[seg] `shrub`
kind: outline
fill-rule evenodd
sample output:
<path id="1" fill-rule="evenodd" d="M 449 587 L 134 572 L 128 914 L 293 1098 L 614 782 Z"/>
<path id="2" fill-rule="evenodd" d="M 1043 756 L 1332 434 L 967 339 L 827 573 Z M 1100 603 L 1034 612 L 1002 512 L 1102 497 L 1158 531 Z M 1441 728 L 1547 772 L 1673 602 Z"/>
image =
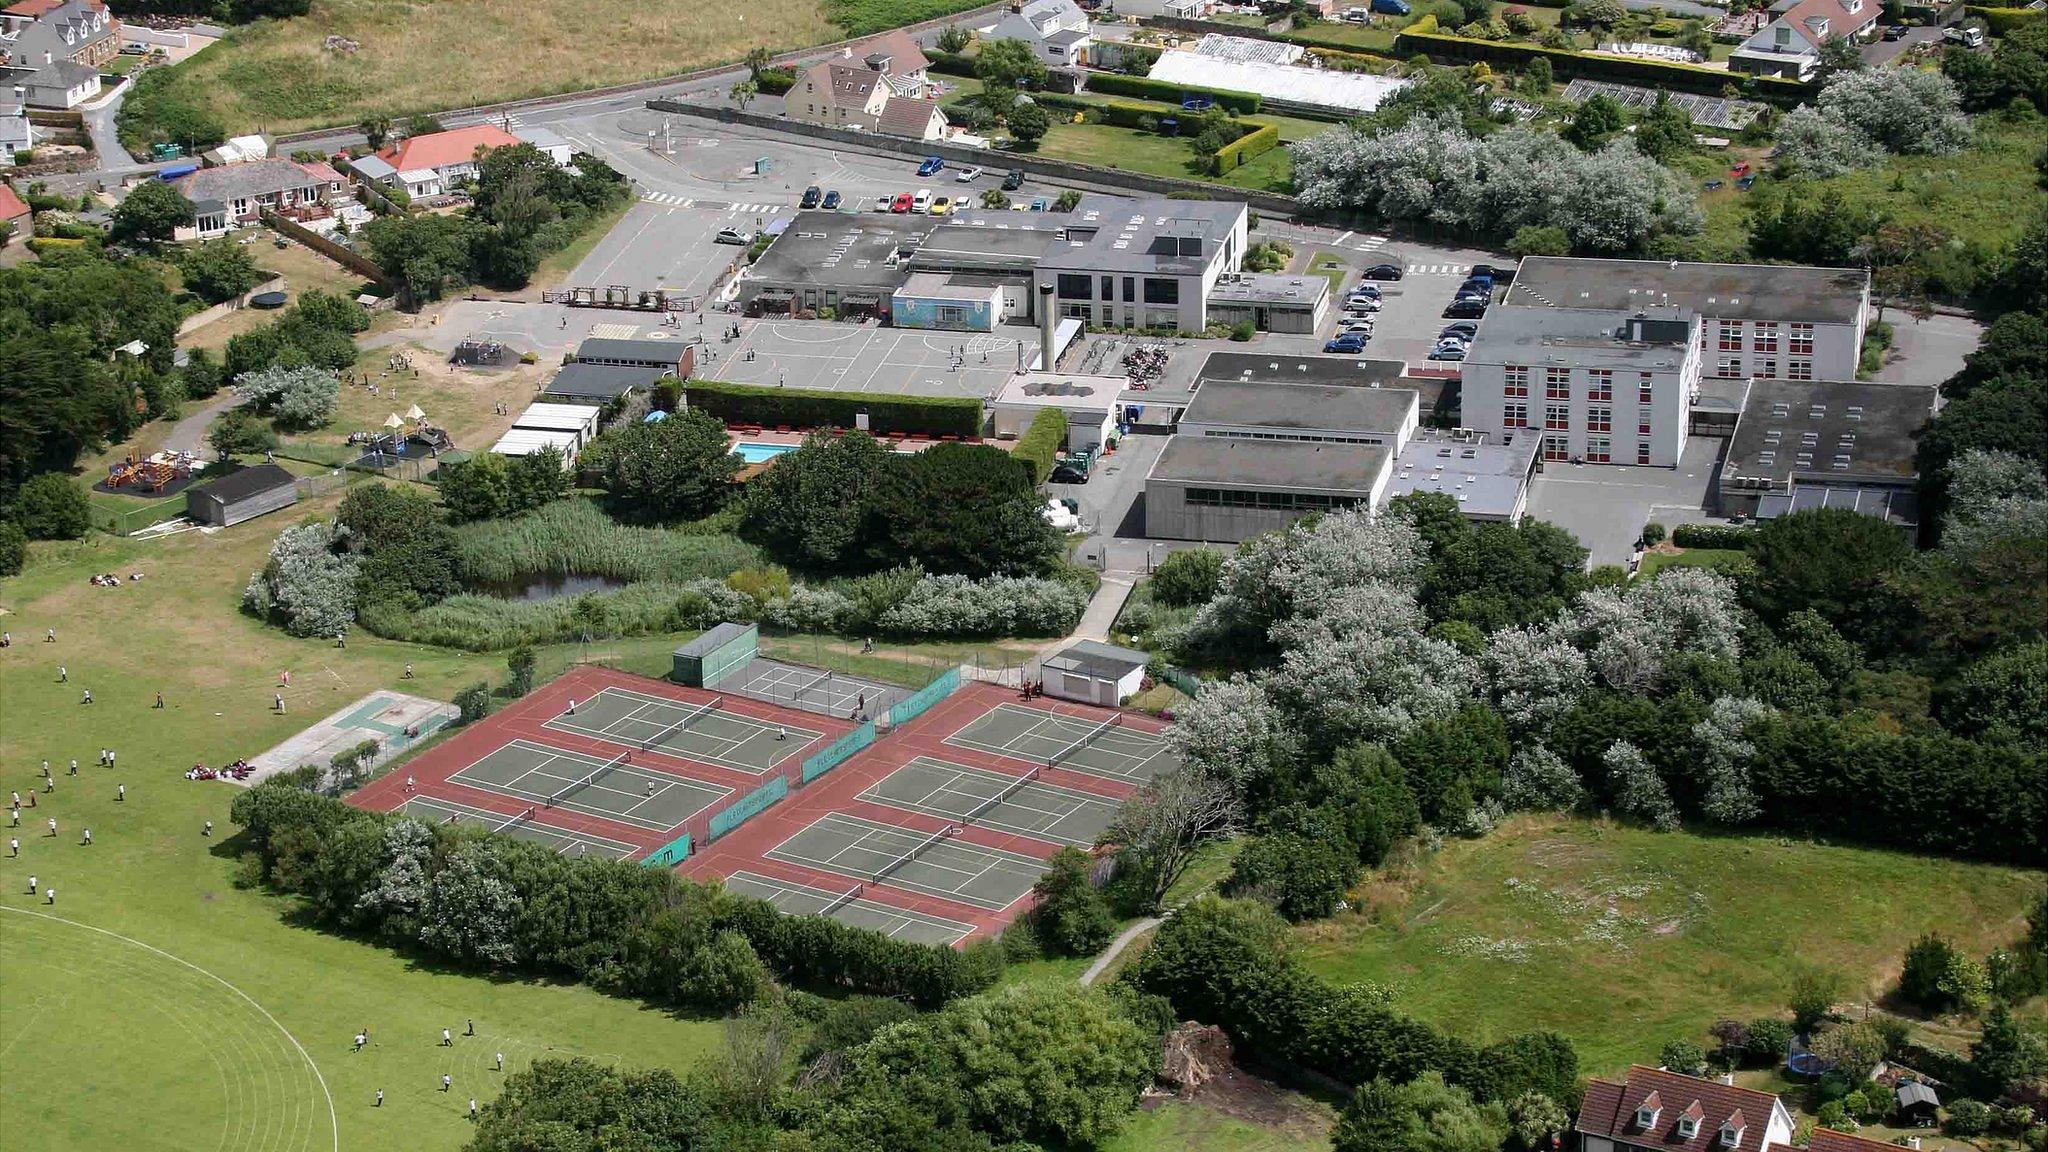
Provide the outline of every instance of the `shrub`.
<path id="1" fill-rule="evenodd" d="M 1012 455 L 1025 462 L 1030 467 L 1034 484 L 1043 484 L 1052 472 L 1057 456 L 1065 449 L 1067 437 L 1067 419 L 1064 410 L 1056 407 L 1044 407 L 1037 412 L 1026 432 L 1011 449 Z"/>
<path id="2" fill-rule="evenodd" d="M 1115 920 L 1103 895 L 1090 881 L 1090 857 L 1076 847 L 1061 848 L 1048 862 L 1048 869 L 1032 889 L 1038 900 L 1030 919 L 1038 937 L 1055 951 L 1067 955 L 1089 955 L 1100 950 L 1115 932 Z"/>
<path id="3" fill-rule="evenodd" d="M 1153 597 L 1163 604 L 1173 607 L 1188 607 L 1205 603 L 1215 596 L 1224 563 L 1224 553 L 1210 548 L 1191 548 L 1174 551 L 1159 566 L 1153 574 L 1150 586 Z"/>
<path id="4" fill-rule="evenodd" d="M 1264 124 L 1217 149 L 1212 156 L 1211 173 L 1217 175 L 1226 174 L 1280 145 L 1280 134 L 1278 125 Z"/>
<path id="5" fill-rule="evenodd" d="M 1966 1138 L 1981 1135 L 1990 1129 L 1992 1118 L 1992 1111 L 1989 1105 L 1973 1099 L 1960 1099 L 1949 1102 L 1943 1129 L 1951 1135 Z"/>
<path id="6" fill-rule="evenodd" d="M 1270 902 L 1282 916 L 1295 921 L 1324 918 L 1336 912 L 1360 874 L 1356 849 L 1341 837 L 1308 837 L 1290 831 L 1256 838 L 1238 854 L 1225 889 L 1231 895 L 1255 897 Z"/>
<path id="7" fill-rule="evenodd" d="M 686 528 L 629 526 L 613 520 L 586 499 L 559 500 L 524 516 L 463 524 L 454 529 L 461 577 L 468 584 L 500 584 L 538 575 L 586 575 L 622 581 L 720 579 L 737 570 L 761 565 L 761 552 L 729 534 L 699 534 Z"/>
<path id="8" fill-rule="evenodd" d="M 925 577 L 874 622 L 881 631 L 892 634 L 938 637 L 1026 635 L 1031 636 L 1062 636 L 1077 625 L 1088 598 L 1070 584 L 1038 577 L 993 577 L 978 581 L 959 575 Z"/>
<path id="9" fill-rule="evenodd" d="M 22 486 L 16 500 L 15 516 L 21 531 L 29 539 L 42 540 L 82 538 L 91 524 L 91 507 L 85 492 L 67 476 L 51 471 L 33 477 Z"/>
<path id="10" fill-rule="evenodd" d="M 871 430 L 878 433 L 979 436 L 982 426 L 982 403 L 972 398 L 889 396 L 807 389 L 779 388 L 691 379 L 683 385 L 689 406 L 733 423 L 804 427 L 854 427 L 856 413 L 867 413 Z"/>
<path id="11" fill-rule="evenodd" d="M 459 723 L 466 724 L 475 722 L 488 714 L 490 703 L 490 690 L 487 683 L 480 682 L 458 692 L 455 696 L 453 702 L 459 711 Z"/>
<path id="12" fill-rule="evenodd" d="M 1660 1061 L 1663 1066 L 1673 1071 L 1688 1075 L 1700 1075 L 1706 1066 L 1706 1055 L 1700 1045 L 1690 1040 L 1673 1040 L 1665 1044 L 1660 1053 Z"/>
<path id="13" fill-rule="evenodd" d="M 238 376 L 233 389 L 258 412 L 270 414 L 280 426 L 292 428 L 317 428 L 330 422 L 339 404 L 339 379 L 333 372 L 311 367 L 272 367 Z"/>
<path id="14" fill-rule="evenodd" d="M 1795 1030 L 1792 1022 L 1774 1018 L 1759 1018 L 1749 1022 L 1744 1052 L 1746 1059 L 1752 1064 L 1771 1066 L 1784 1059 L 1789 1051 Z"/>
<path id="15" fill-rule="evenodd" d="M 264 570 L 253 575 L 244 590 L 243 607 L 257 616 L 280 622 L 291 635 L 330 637 L 342 635 L 354 620 L 360 557 L 335 551 L 346 532 L 334 524 L 315 521 L 286 529 L 275 541 Z"/>
<path id="16" fill-rule="evenodd" d="M 10 520 L 0 520 L 0 577 L 16 575 L 21 571 L 25 563 L 27 540 L 25 533 L 19 524 Z"/>
<path id="17" fill-rule="evenodd" d="M 1670 537 L 1673 543 L 1682 548 L 1746 550 L 1755 538 L 1757 529 L 1742 526 L 1710 524 L 1683 524 L 1673 529 Z"/>
<path id="18" fill-rule="evenodd" d="M 1645 524 L 1640 535 L 1640 542 L 1644 548 L 1653 547 L 1662 542 L 1666 536 L 1666 531 L 1662 523 L 1650 522 Z"/>

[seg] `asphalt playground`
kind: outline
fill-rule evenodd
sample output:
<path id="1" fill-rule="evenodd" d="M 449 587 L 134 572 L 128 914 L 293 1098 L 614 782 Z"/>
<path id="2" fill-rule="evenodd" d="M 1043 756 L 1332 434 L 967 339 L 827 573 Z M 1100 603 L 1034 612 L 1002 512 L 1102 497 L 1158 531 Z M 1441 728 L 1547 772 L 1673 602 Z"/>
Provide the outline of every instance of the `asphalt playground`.
<path id="1" fill-rule="evenodd" d="M 1162 737 L 1111 721 L 1106 722 L 1007 703 L 997 706 L 945 738 L 944 744 L 1007 757 L 1036 766 L 1047 766 L 1140 786 L 1158 773 L 1179 766 L 1179 760 Z"/>
<path id="2" fill-rule="evenodd" d="M 550 730 L 599 740 L 631 750 L 652 751 L 756 775 L 766 775 L 822 735 L 820 731 L 788 725 L 770 724 L 718 708 L 719 698 L 700 706 L 607 685 L 592 699 L 571 702 L 570 707 L 542 725 Z"/>
<path id="3" fill-rule="evenodd" d="M 598 817 L 619 824 L 660 833 L 675 828 L 732 792 L 723 786 L 691 780 L 657 769 L 634 766 L 630 750 L 612 761 L 517 738 L 448 776 L 448 781 L 526 802 L 535 817 L 542 811 L 554 809 Z"/>
<path id="4" fill-rule="evenodd" d="M 598 856 L 620 860 L 639 850 L 636 846 L 582 832 L 536 823 L 522 813 L 510 816 L 446 800 L 416 795 L 405 801 L 399 811 L 427 823 L 477 827 L 541 845 L 567 857 Z"/>
<path id="5" fill-rule="evenodd" d="M 1090 846 L 1113 819 L 1118 805 L 1106 798 L 1037 781 L 1035 775 L 1011 776 L 920 755 L 858 795 L 858 799 L 892 808 L 942 817 L 1069 846 Z"/>
<path id="6" fill-rule="evenodd" d="M 990 911 L 1001 911 L 1025 896 L 1045 869 L 1044 860 L 990 848 L 955 838 L 950 828 L 935 835 L 831 811 L 763 853 L 765 858 L 844 877 L 859 884 L 878 883 Z"/>
<path id="7" fill-rule="evenodd" d="M 823 914 L 848 925 L 875 930 L 891 937 L 918 943 L 952 945 L 969 934 L 974 926 L 945 918 L 887 905 L 859 897 L 848 899 L 849 892 L 834 892 L 742 870 L 724 880 L 729 891 L 769 901 L 787 915 Z"/>

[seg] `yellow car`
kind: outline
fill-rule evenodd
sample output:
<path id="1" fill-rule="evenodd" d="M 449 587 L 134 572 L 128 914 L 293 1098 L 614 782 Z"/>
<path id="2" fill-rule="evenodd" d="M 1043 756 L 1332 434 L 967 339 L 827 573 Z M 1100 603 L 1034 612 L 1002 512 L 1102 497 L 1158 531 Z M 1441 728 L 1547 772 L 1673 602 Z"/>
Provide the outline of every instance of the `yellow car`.
<path id="1" fill-rule="evenodd" d="M 932 200 L 929 210 L 929 215 L 940 216 L 951 214 L 954 204 L 950 197 L 940 196 Z"/>

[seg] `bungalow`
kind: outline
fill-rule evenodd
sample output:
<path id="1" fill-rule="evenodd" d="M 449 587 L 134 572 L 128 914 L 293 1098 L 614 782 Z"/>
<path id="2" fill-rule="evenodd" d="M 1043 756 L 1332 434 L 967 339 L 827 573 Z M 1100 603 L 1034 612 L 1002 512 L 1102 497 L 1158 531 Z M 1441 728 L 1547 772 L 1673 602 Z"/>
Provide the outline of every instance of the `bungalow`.
<path id="1" fill-rule="evenodd" d="M 1815 1128 L 1807 1152 L 1901 1152 L 1901 1146 L 1824 1128 Z M 1916 1136 L 1907 1147 L 1917 1147 L 1919 1140 Z"/>
<path id="2" fill-rule="evenodd" d="M 863 130 L 921 140 L 941 139 L 948 125 L 936 102 L 937 86 L 928 78 L 928 59 L 910 37 L 897 30 L 850 46 L 808 68 L 784 96 L 785 116 L 803 123 Z"/>
<path id="3" fill-rule="evenodd" d="M 1773 19 L 1729 54 L 1729 71 L 1760 76 L 1774 76 L 1804 81 L 1812 78 L 1820 64 L 1822 46 L 1837 39 L 1867 40 L 1878 31 L 1881 8 L 1877 0 L 1780 0 L 1771 7 Z"/>
<path id="4" fill-rule="evenodd" d="M 1093 42 L 1089 17 L 1074 0 L 1012 0 L 1007 11 L 997 23 L 981 33 L 983 40 L 1015 39 L 1025 42 L 1049 67 L 1077 67 L 1087 62 L 1088 51 Z"/>
<path id="5" fill-rule="evenodd" d="M 0 225 L 9 226 L 0 230 L 0 248 L 16 240 L 26 240 L 32 236 L 32 213 L 28 205 L 6 184 L 0 182 Z"/>
<path id="6" fill-rule="evenodd" d="M 1764 1152 L 1774 1146 L 1789 1148 L 1794 1126 L 1790 1113 L 1774 1094 L 1736 1087 L 1726 1080 L 1713 1080 L 1637 1065 L 1620 1082 L 1590 1079 L 1575 1126 L 1584 1152 Z"/>
<path id="7" fill-rule="evenodd" d="M 265 209 L 308 222 L 332 218 L 328 205 L 340 199 L 344 190 L 344 178 L 327 163 L 302 163 L 280 158 L 267 158 L 221 167 L 200 169 L 173 182 L 173 186 L 194 203 L 199 215 L 194 224 L 175 229 L 174 240 L 209 239 L 257 219 Z"/>
<path id="8" fill-rule="evenodd" d="M 496 125 L 482 124 L 413 137 L 379 150 L 377 158 L 390 166 L 394 174 L 384 181 L 401 188 L 411 197 L 439 195 L 449 191 L 460 182 L 475 176 L 479 154 L 496 148 L 520 144 L 520 139 Z"/>

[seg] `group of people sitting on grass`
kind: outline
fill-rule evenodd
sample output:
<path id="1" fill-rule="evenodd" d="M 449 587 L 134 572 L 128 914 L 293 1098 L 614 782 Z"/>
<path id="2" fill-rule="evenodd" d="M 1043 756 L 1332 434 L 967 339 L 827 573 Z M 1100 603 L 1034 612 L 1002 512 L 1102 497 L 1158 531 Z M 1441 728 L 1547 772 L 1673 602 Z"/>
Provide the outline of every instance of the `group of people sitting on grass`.
<path id="1" fill-rule="evenodd" d="M 91 575 L 88 581 L 94 586 L 119 588 L 124 583 L 117 574 L 109 573 Z M 138 582 L 143 578 L 143 574 L 139 572 L 130 574 L 129 581 Z"/>
<path id="2" fill-rule="evenodd" d="M 244 780 L 254 772 L 253 766 L 243 759 L 239 759 L 218 770 L 209 768 L 202 763 L 196 764 L 184 774 L 188 780 L 211 780 L 225 778 L 236 780 Z"/>

